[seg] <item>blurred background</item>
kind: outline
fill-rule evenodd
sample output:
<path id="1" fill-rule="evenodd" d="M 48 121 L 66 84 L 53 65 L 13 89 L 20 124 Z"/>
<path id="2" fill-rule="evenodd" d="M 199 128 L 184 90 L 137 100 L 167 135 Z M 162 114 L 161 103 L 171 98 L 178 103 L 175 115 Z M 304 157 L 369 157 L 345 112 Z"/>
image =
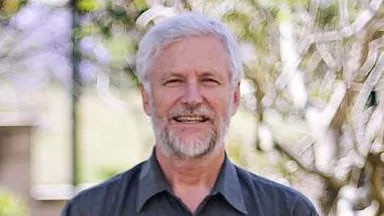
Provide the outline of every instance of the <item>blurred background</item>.
<path id="1" fill-rule="evenodd" d="M 133 71 L 137 45 L 145 31 L 158 22 L 183 11 L 196 11 L 221 20 L 233 31 L 240 43 L 245 69 L 245 76 L 241 83 L 242 101 L 240 109 L 232 121 L 227 141 L 227 152 L 233 162 L 258 174 L 296 188 L 309 197 L 323 216 L 384 216 L 384 156 L 383 152 L 384 130 L 384 8 L 381 0 L 180 0 L 0 0 L 0 216 L 34 216 L 57 215 L 64 202 L 78 191 L 128 169 L 148 157 L 153 149 L 153 136 L 149 119 L 142 111 L 141 101 Z"/>

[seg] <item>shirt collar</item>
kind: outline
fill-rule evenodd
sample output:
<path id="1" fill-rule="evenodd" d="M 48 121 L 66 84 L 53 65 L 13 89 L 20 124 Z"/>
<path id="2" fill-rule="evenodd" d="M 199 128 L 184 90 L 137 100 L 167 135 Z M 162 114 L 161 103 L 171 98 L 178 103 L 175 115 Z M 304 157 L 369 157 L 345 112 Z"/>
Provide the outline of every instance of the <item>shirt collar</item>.
<path id="1" fill-rule="evenodd" d="M 230 162 L 230 161 L 225 154 L 225 159 L 221 170 L 215 185 L 210 194 L 214 195 L 218 193 L 222 194 L 226 201 L 230 204 L 240 212 L 246 215 L 248 214 L 245 203 L 239 179 L 237 173 L 235 165 Z"/>
<path id="2" fill-rule="evenodd" d="M 139 179 L 136 211 L 140 212 L 146 202 L 153 196 L 164 191 L 171 193 L 171 187 L 167 182 L 162 172 L 158 163 L 154 151 L 148 161 L 144 163 L 140 173 Z M 211 195 L 215 195 L 219 193 L 224 197 L 226 201 L 236 209 L 242 213 L 246 215 L 248 214 L 246 208 L 242 191 L 235 166 L 230 162 L 226 155 L 225 159 L 217 180 L 211 192 Z"/>
<path id="3" fill-rule="evenodd" d="M 157 161 L 156 157 L 154 151 L 150 158 L 143 165 L 139 177 L 138 192 L 136 210 L 138 213 L 142 209 L 145 203 L 153 196 L 161 192 L 166 191 L 171 192 L 171 189 L 164 176 Z"/>

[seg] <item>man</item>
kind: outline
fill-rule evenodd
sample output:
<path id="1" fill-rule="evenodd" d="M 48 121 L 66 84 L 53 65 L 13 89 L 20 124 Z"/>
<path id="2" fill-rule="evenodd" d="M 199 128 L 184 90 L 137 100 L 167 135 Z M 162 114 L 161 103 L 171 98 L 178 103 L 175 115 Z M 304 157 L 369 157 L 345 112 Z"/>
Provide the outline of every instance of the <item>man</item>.
<path id="1" fill-rule="evenodd" d="M 312 216 L 317 215 L 315 208 L 303 195 L 289 188 L 255 175 L 232 164 L 226 156 L 224 146 L 224 140 L 231 116 L 235 114 L 240 100 L 239 86 L 242 73 L 242 66 L 236 40 L 221 23 L 193 13 L 185 13 L 161 23 L 150 30 L 142 39 L 137 56 L 137 75 L 141 83 L 144 112 L 151 117 L 155 136 L 155 148 L 150 159 L 123 173 L 95 187 L 82 192 L 66 204 L 61 216 L 133 216 L 137 215 L 154 216 L 160 215 L 169 216 L 197 215 L 208 216 L 234 216 L 241 215 L 264 216 Z"/>

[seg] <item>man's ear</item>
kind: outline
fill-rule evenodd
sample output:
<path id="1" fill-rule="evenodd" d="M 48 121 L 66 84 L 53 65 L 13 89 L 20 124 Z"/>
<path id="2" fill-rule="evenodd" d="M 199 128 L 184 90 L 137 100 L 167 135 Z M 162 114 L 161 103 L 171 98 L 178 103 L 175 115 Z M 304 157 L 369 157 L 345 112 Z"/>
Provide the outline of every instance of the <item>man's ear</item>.
<path id="1" fill-rule="evenodd" d="M 238 81 L 238 82 L 234 84 L 234 88 L 232 98 L 232 104 L 233 104 L 231 112 L 232 116 L 235 115 L 236 112 L 239 106 L 240 102 L 240 81 Z"/>
<path id="2" fill-rule="evenodd" d="M 150 101 L 150 94 L 144 86 L 143 84 L 140 84 L 140 90 L 142 98 L 143 106 L 143 108 L 145 112 L 148 116 L 151 116 L 152 114 L 151 106 Z"/>

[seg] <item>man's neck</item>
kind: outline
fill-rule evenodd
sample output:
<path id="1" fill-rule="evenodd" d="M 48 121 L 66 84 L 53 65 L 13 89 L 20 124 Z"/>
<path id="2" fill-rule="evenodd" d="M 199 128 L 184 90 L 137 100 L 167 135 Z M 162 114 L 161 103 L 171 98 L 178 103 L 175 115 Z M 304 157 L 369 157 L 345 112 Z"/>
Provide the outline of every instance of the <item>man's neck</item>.
<path id="1" fill-rule="evenodd" d="M 219 152 L 215 152 L 201 159 L 189 159 L 183 160 L 176 157 L 164 155 L 159 149 L 156 149 L 155 153 L 160 166 L 175 195 L 180 198 L 187 207 L 193 212 L 195 211 L 198 206 L 210 192 L 214 185 L 218 176 L 224 160 L 225 155 L 223 149 Z"/>

